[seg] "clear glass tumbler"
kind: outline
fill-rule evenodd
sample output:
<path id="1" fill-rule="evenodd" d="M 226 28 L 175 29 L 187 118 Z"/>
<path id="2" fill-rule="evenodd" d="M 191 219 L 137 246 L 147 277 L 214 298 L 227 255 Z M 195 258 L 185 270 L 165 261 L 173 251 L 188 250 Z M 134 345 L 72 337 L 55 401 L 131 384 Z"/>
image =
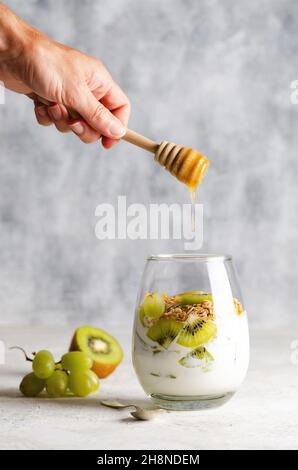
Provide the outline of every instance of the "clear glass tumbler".
<path id="1" fill-rule="evenodd" d="M 219 406 L 232 397 L 245 378 L 249 361 L 249 338 L 247 318 L 231 256 L 223 255 L 210 255 L 174 254 L 172 255 L 155 255 L 148 258 L 142 278 L 137 300 L 133 337 L 133 363 L 138 379 L 144 390 L 158 406 L 168 409 L 201 409 Z"/>

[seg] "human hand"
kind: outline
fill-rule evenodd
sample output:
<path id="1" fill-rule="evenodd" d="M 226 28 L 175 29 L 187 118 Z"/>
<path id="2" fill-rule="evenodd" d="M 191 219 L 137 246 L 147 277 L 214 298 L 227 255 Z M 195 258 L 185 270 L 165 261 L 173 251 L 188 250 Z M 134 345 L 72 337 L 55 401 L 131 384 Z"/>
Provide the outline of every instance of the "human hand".
<path id="1" fill-rule="evenodd" d="M 28 95 L 34 100 L 36 117 L 39 124 L 47 126 L 54 123 L 57 129 L 62 132 L 73 131 L 84 143 L 91 143 L 101 138 L 104 148 L 110 148 L 125 134 L 130 112 L 129 100 L 121 89 L 114 81 L 102 63 L 97 59 L 53 41 L 40 32 L 25 23 L 4 6 L 0 4 L 0 72 L 0 78 L 4 83 L 6 87 L 14 91 Z M 38 99 L 38 95 L 52 104 L 49 106 L 43 105 Z M 73 119 L 69 114 L 68 110 L 76 113 L 80 118 Z"/>

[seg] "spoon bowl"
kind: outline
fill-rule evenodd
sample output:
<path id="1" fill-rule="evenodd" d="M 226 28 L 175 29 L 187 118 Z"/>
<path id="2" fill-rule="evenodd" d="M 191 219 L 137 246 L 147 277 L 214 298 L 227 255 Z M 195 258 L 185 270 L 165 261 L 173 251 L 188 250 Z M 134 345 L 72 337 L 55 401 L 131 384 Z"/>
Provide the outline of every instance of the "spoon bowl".
<path id="1" fill-rule="evenodd" d="M 156 417 L 160 414 L 166 411 L 162 409 L 157 407 L 152 407 L 144 408 L 134 404 L 124 404 L 116 400 L 102 400 L 101 403 L 104 406 L 115 409 L 124 410 L 122 409 L 134 408 L 134 410 L 130 412 L 131 416 L 138 420 L 148 421 Z"/>

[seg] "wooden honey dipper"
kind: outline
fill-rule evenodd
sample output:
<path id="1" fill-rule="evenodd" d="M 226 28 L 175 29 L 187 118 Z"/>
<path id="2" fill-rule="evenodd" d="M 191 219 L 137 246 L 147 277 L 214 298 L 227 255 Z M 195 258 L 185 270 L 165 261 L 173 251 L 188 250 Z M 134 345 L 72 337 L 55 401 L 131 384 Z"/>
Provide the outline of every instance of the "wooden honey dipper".
<path id="1" fill-rule="evenodd" d="M 186 147 L 169 142 L 163 140 L 160 144 L 132 130 L 128 129 L 122 139 L 154 154 L 157 162 L 166 169 L 181 182 L 187 185 L 191 191 L 195 191 L 196 187 L 200 184 L 208 168 L 209 164 L 209 159 L 192 148 Z M 80 118 L 79 114 L 71 110 L 67 110 L 72 118 Z M 39 101 L 47 105 L 51 105 L 52 103 L 42 97 L 38 97 Z"/>
<path id="2" fill-rule="evenodd" d="M 124 140 L 155 154 L 155 160 L 180 181 L 188 186 L 191 190 L 195 190 L 202 180 L 209 166 L 209 160 L 203 155 L 192 148 L 186 147 L 169 142 L 163 141 L 159 144 L 129 129 L 128 128 L 126 134 L 121 138 Z"/>

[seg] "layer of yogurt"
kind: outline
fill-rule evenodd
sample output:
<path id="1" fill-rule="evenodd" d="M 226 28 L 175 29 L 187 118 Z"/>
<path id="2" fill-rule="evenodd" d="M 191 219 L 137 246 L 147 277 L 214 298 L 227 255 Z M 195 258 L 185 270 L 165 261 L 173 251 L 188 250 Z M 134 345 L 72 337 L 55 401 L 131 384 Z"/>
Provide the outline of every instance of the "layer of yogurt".
<path id="1" fill-rule="evenodd" d="M 223 315 L 216 319 L 217 331 L 216 337 L 203 345 L 212 356 L 214 360 L 206 362 L 191 358 L 186 361 L 188 368 L 179 362 L 191 352 L 189 348 L 179 345 L 174 341 L 167 350 L 161 347 L 147 337 L 145 329 L 136 318 L 133 352 L 133 364 L 139 380 L 145 391 L 149 395 L 159 394 L 182 397 L 193 396 L 221 396 L 237 390 L 245 378 L 249 361 L 249 339 L 247 319 L 247 315 L 244 310 L 240 315 Z"/>

